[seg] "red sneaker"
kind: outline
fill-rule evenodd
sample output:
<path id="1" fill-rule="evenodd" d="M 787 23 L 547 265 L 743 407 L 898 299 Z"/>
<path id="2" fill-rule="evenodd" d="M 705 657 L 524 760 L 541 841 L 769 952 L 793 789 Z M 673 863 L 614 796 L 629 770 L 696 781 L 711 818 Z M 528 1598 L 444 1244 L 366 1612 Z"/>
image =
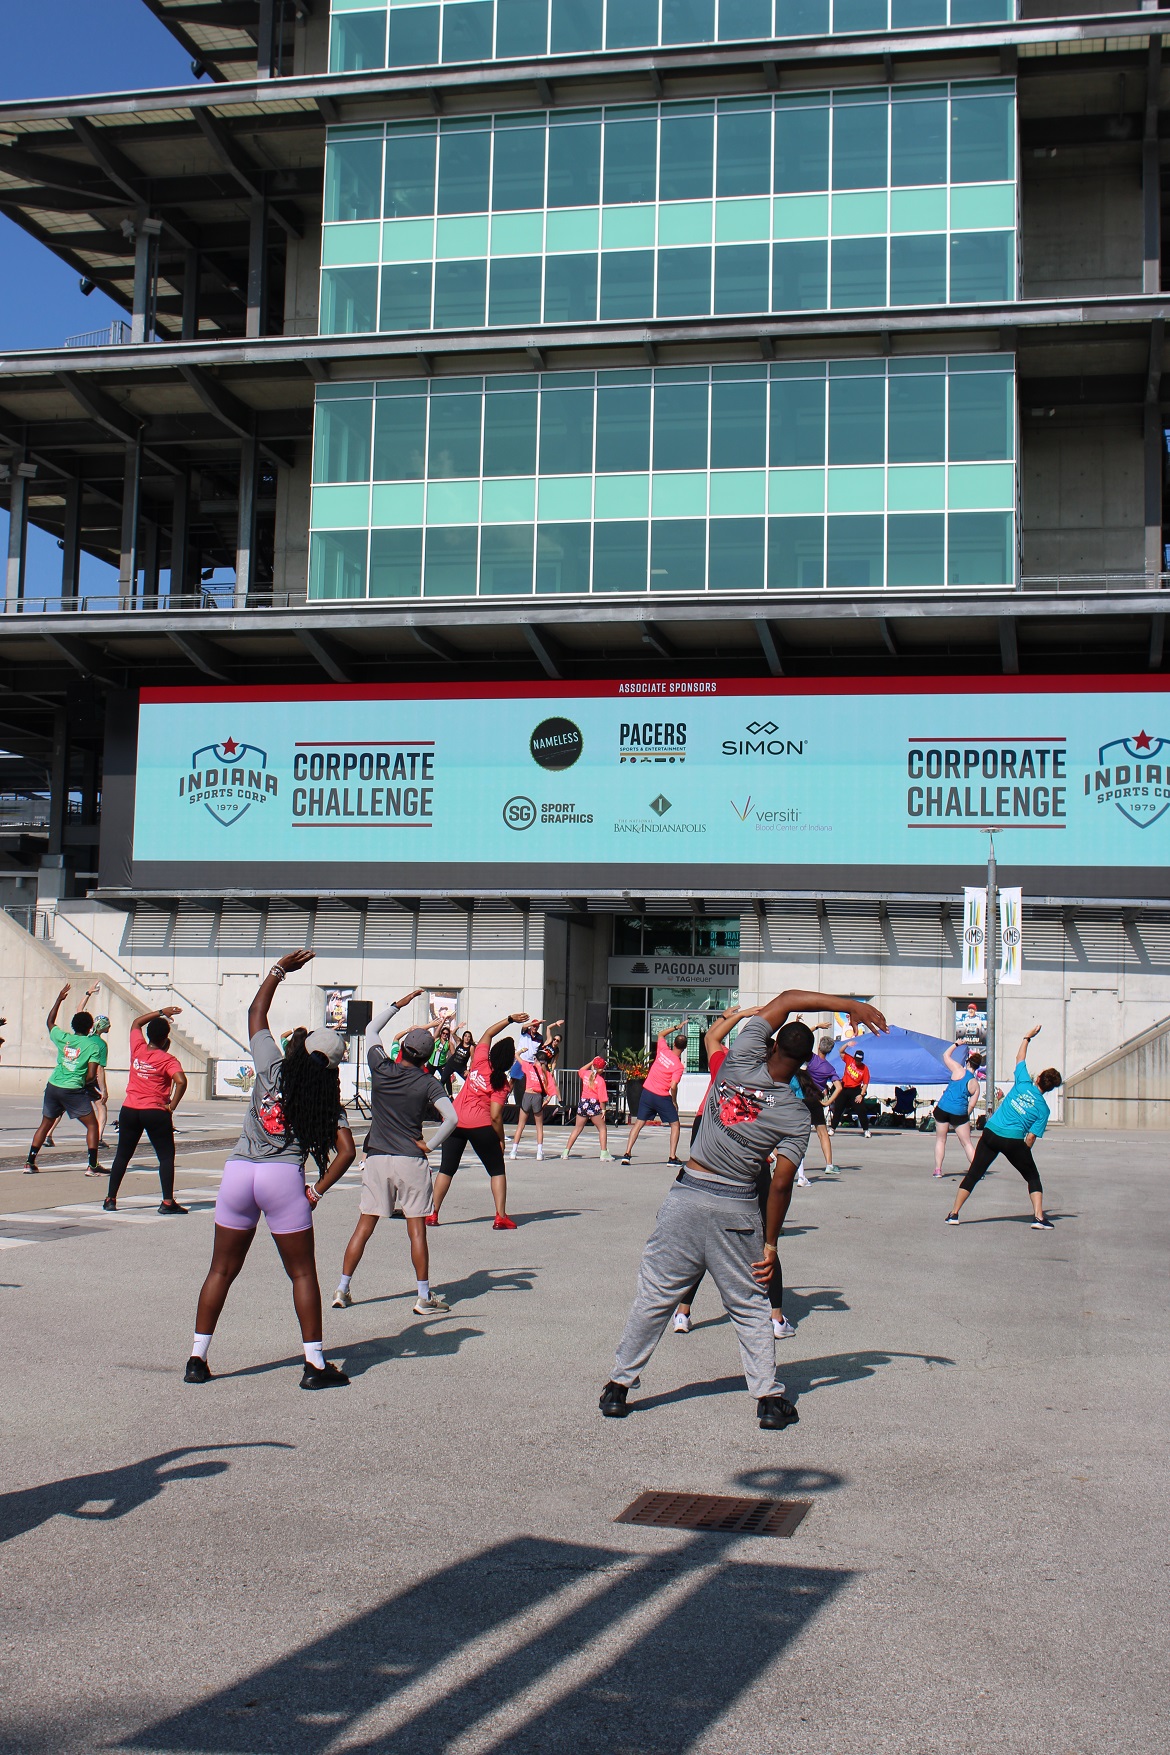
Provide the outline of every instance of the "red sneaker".
<path id="1" fill-rule="evenodd" d="M 511 1230 L 517 1228 L 515 1221 L 510 1218 L 506 1215 L 497 1214 L 493 1221 L 493 1229 L 502 1230 Z"/>
<path id="2" fill-rule="evenodd" d="M 437 1226 L 439 1222 L 439 1217 L 437 1213 L 432 1213 L 425 1216 L 425 1224 L 429 1226 Z"/>

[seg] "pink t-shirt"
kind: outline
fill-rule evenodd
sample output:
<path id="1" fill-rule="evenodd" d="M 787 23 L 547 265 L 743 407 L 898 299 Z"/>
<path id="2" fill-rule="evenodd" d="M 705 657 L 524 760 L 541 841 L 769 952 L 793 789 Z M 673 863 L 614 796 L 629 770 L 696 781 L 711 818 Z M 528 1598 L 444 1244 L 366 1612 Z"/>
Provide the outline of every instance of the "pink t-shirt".
<path id="1" fill-rule="evenodd" d="M 524 1061 L 523 1066 L 526 1093 L 546 1094 L 549 1088 L 547 1067 L 532 1061 Z"/>
<path id="2" fill-rule="evenodd" d="M 580 1073 L 582 1084 L 582 1095 L 590 1099 L 595 1099 L 604 1106 L 608 1103 L 607 1087 L 604 1079 L 596 1068 L 589 1066 L 582 1069 Z"/>
<path id="3" fill-rule="evenodd" d="M 149 1044 L 141 1030 L 133 1026 L 130 1035 L 130 1066 L 124 1101 L 127 1108 L 149 1110 L 165 1108 L 168 1104 L 173 1080 L 181 1073 L 181 1065 L 175 1057 L 166 1051 Z"/>
<path id="4" fill-rule="evenodd" d="M 644 1084 L 644 1090 L 653 1095 L 666 1096 L 678 1082 L 684 1071 L 683 1059 L 669 1044 L 665 1036 L 660 1035 L 657 1042 L 656 1057 Z"/>
<path id="5" fill-rule="evenodd" d="M 492 1093 L 490 1081 L 489 1044 L 481 1043 L 475 1047 L 464 1083 L 453 1101 L 460 1129 L 470 1130 L 491 1125 L 491 1105 L 494 1097 L 501 1102 L 507 1093 Z"/>

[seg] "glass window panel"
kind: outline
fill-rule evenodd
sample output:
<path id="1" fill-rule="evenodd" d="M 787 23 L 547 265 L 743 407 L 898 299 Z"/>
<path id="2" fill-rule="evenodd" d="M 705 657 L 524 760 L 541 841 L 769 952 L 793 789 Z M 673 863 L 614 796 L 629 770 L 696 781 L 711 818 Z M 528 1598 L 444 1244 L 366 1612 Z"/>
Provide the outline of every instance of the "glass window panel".
<path id="1" fill-rule="evenodd" d="M 811 35 L 822 36 L 830 33 L 830 9 L 829 0 L 777 0 L 776 32 L 779 37 Z"/>
<path id="2" fill-rule="evenodd" d="M 642 922 L 639 916 L 614 916 L 612 950 L 614 956 L 639 955 L 642 950 Z M 612 1006 L 645 1006 L 645 989 L 613 988 L 610 995 Z"/>
<path id="3" fill-rule="evenodd" d="M 884 377 L 834 378 L 829 380 L 829 429 L 828 458 L 830 465 L 857 465 L 881 463 L 885 461 L 885 397 L 886 381 Z"/>
<path id="4" fill-rule="evenodd" d="M 492 58 L 493 10 L 492 0 L 478 0 L 473 4 L 447 4 L 444 8 L 442 57 L 444 62 L 463 62 L 488 60 Z"/>
<path id="5" fill-rule="evenodd" d="M 947 0 L 891 0 L 891 28 L 895 30 L 944 26 L 948 23 Z"/>
<path id="6" fill-rule="evenodd" d="M 428 262 L 384 266 L 381 272 L 381 303 L 380 326 L 383 331 L 424 330 L 431 328 L 432 265 Z"/>
<path id="7" fill-rule="evenodd" d="M 604 200 L 608 205 L 655 200 L 656 181 L 657 124 L 653 120 L 609 122 L 605 130 Z"/>
<path id="8" fill-rule="evenodd" d="M 886 305 L 886 267 L 887 239 L 883 237 L 834 240 L 832 244 L 832 308 L 844 308 Z"/>
<path id="9" fill-rule="evenodd" d="M 829 148 L 830 112 L 828 108 L 788 108 L 778 105 L 775 114 L 774 163 L 774 184 L 777 194 L 828 190 L 829 185 Z"/>
<path id="10" fill-rule="evenodd" d="M 535 475 L 538 396 L 534 391 L 487 395 L 484 400 L 484 477 L 530 476 Z"/>
<path id="11" fill-rule="evenodd" d="M 598 123 L 555 127 L 549 131 L 548 152 L 548 206 L 553 208 L 579 206 L 595 206 L 599 200 L 602 126 Z"/>
<path id="12" fill-rule="evenodd" d="M 951 461 L 982 461 L 1011 459 L 1013 455 L 1013 379 L 1010 373 L 971 372 L 952 374 L 949 379 L 949 457 Z"/>
<path id="13" fill-rule="evenodd" d="M 772 467 L 821 467 L 825 464 L 826 406 L 825 380 L 820 378 L 773 381 L 771 386 L 770 433 L 770 462 Z"/>
<path id="14" fill-rule="evenodd" d="M 664 44 L 700 43 L 714 40 L 715 0 L 663 0 L 662 17 L 662 40 Z"/>
<path id="15" fill-rule="evenodd" d="M 426 533 L 425 563 L 423 581 L 423 593 L 429 596 L 474 595 L 476 591 L 478 526 L 429 528 Z"/>
<path id="16" fill-rule="evenodd" d="M 940 586 L 943 582 L 945 569 L 944 556 L 945 519 L 942 513 L 933 514 L 891 514 L 888 518 L 888 548 L 887 581 L 890 587 Z"/>
<path id="17" fill-rule="evenodd" d="M 763 468 L 766 463 L 767 437 L 767 381 L 715 381 L 711 387 L 711 469 L 732 468 L 748 469 Z"/>
<path id="18" fill-rule="evenodd" d="M 702 519 L 655 520 L 651 527 L 650 585 L 652 590 L 704 590 L 706 581 L 706 522 Z"/>
<path id="19" fill-rule="evenodd" d="M 611 49 L 654 45 L 658 44 L 659 9 L 658 0 L 609 0 L 606 24 L 606 46 Z"/>
<path id="20" fill-rule="evenodd" d="M 712 253 L 710 248 L 685 248 L 681 249 L 659 249 L 658 257 L 657 315 L 662 316 L 709 314 L 711 307 L 711 279 Z"/>
<path id="21" fill-rule="evenodd" d="M 643 386 L 602 388 L 597 392 L 595 472 L 643 472 L 649 469 L 650 453 L 651 394 L 649 383 Z"/>
<path id="22" fill-rule="evenodd" d="M 725 41 L 744 40 L 763 40 L 771 37 L 773 27 L 772 0 L 719 0 L 718 29 L 719 40 Z"/>
<path id="23" fill-rule="evenodd" d="M 1011 549 L 1012 517 L 1008 512 L 967 512 L 949 514 L 949 550 L 948 583 L 952 585 L 1011 585 L 1014 581 Z"/>
<path id="24" fill-rule="evenodd" d="M 940 373 L 936 375 L 890 377 L 889 384 L 888 462 L 892 464 L 941 462 L 945 460 L 946 424 L 945 406 L 946 378 Z"/>
<path id="25" fill-rule="evenodd" d="M 664 114 L 661 125 L 661 160 L 659 197 L 662 201 L 711 198 L 714 170 L 714 117 L 710 115 L 682 116 L 671 117 Z"/>
<path id="26" fill-rule="evenodd" d="M 343 15 L 332 20 L 329 66 L 332 72 L 362 71 L 383 68 L 386 64 L 387 14 L 383 11 Z"/>
<path id="27" fill-rule="evenodd" d="M 532 593 L 535 530 L 533 525 L 484 526 L 481 532 L 480 595 L 527 594 Z"/>
<path id="28" fill-rule="evenodd" d="M 593 589 L 595 594 L 601 592 L 641 592 L 647 589 L 648 551 L 648 524 L 644 521 L 626 521 L 594 524 Z"/>
<path id="29" fill-rule="evenodd" d="M 738 915 L 695 922 L 695 952 L 704 955 L 718 955 L 730 952 L 738 952 L 740 948 L 740 920 Z M 727 990 L 713 989 L 713 994 L 722 994 Z M 717 1004 L 721 1010 L 725 1002 L 722 997 Z"/>
<path id="30" fill-rule="evenodd" d="M 552 0 L 550 53 L 554 54 L 582 52 L 600 48 L 602 44 L 602 0 Z"/>
<path id="31" fill-rule="evenodd" d="M 770 309 L 769 286 L 769 265 L 770 247 L 766 244 L 719 246 L 715 251 L 715 286 L 714 309 L 717 315 L 741 312 L 762 313 Z"/>
<path id="32" fill-rule="evenodd" d="M 653 467 L 657 472 L 707 469 L 708 462 L 708 383 L 692 384 L 660 384 L 656 386 L 654 398 L 654 442 Z"/>
<path id="33" fill-rule="evenodd" d="M 594 396 L 592 389 L 545 389 L 541 396 L 539 470 L 540 475 L 587 474 L 592 472 Z"/>
<path id="34" fill-rule="evenodd" d="M 542 258 L 538 257 L 498 258 L 491 265 L 488 316 L 489 325 L 535 324 L 541 321 L 541 298 Z"/>
<path id="35" fill-rule="evenodd" d="M 771 193 L 772 163 L 771 112 L 721 113 L 719 120 L 716 195 L 722 197 Z"/>
<path id="36" fill-rule="evenodd" d="M 884 577 L 884 520 L 882 515 L 867 515 L 853 516 L 830 516 L 827 520 L 827 556 L 826 581 L 829 588 L 862 589 L 882 586 Z"/>
<path id="37" fill-rule="evenodd" d="M 645 921 L 645 946 L 656 955 L 694 955 L 693 927 L 690 920 L 678 917 L 656 917 Z M 651 990 L 650 998 L 654 1003 L 663 990 Z M 680 1017 L 686 1008 L 682 1007 L 670 1014 L 675 1018 Z"/>
<path id="38" fill-rule="evenodd" d="M 768 587 L 775 589 L 820 590 L 824 582 L 825 520 L 818 516 L 773 518 L 768 521 Z"/>
<path id="39" fill-rule="evenodd" d="M 536 587 L 538 593 L 565 594 L 587 594 L 590 587 L 590 547 L 591 525 L 586 522 L 575 523 L 546 523 L 539 525 L 537 538 Z"/>
<path id="40" fill-rule="evenodd" d="M 946 270 L 947 240 L 944 233 L 929 235 L 894 236 L 890 240 L 890 305 L 946 304 Z"/>
<path id="41" fill-rule="evenodd" d="M 311 539 L 309 596 L 314 599 L 359 598 L 366 596 L 366 562 L 368 533 L 364 531 L 315 532 Z"/>
<path id="42" fill-rule="evenodd" d="M 765 520 L 761 518 L 718 518 L 709 522 L 709 589 L 755 590 L 764 587 L 765 535 Z"/>
<path id="43" fill-rule="evenodd" d="M 376 312 L 378 285 L 378 269 L 373 267 L 326 269 L 322 272 L 320 325 L 322 334 L 345 334 L 371 332 L 376 328 Z"/>
<path id="44" fill-rule="evenodd" d="M 1015 105 L 1012 96 L 1006 94 L 953 99 L 951 118 L 951 182 L 1008 181 L 1014 176 Z"/>
<path id="45" fill-rule="evenodd" d="M 395 67 L 434 65 L 439 59 L 439 37 L 440 9 L 437 5 L 391 9 L 389 16 L 389 43 L 388 66 Z"/>
<path id="46" fill-rule="evenodd" d="M 1007 230 L 952 234 L 950 242 L 951 260 L 951 302 L 1011 300 L 1015 295 L 1013 264 L 1013 234 Z"/>
<path id="47" fill-rule="evenodd" d="M 884 30 L 888 28 L 887 15 L 887 0 L 834 0 L 833 28 L 835 33 L 845 34 Z"/>
<path id="48" fill-rule="evenodd" d="M 947 142 L 948 106 L 945 98 L 937 101 L 894 103 L 891 107 L 891 185 L 897 187 L 910 187 L 945 184 L 947 180 Z"/>
<path id="49" fill-rule="evenodd" d="M 313 480 L 320 483 L 340 483 L 361 482 L 369 479 L 372 406 L 369 400 L 319 402 L 317 407 L 314 434 Z"/>
<path id="50" fill-rule="evenodd" d="M 427 397 L 379 397 L 375 403 L 373 477 L 375 481 L 421 480 L 425 474 Z"/>
<path id="51" fill-rule="evenodd" d="M 352 221 L 379 218 L 382 169 L 382 140 L 341 139 L 330 142 L 326 150 L 324 216 L 325 221 Z"/>
<path id="52" fill-rule="evenodd" d="M 575 321 L 594 321 L 597 316 L 598 258 L 596 254 L 574 254 L 545 257 L 545 295 L 544 322 Z"/>
<path id="53" fill-rule="evenodd" d="M 435 171 L 438 140 L 436 135 L 399 136 L 392 133 L 387 140 L 384 211 L 389 218 L 429 216 L 435 212 Z"/>
<path id="54" fill-rule="evenodd" d="M 503 59 L 542 56 L 547 52 L 548 0 L 496 0 L 496 57 Z"/>
<path id="55" fill-rule="evenodd" d="M 602 253 L 600 315 L 602 319 L 636 318 L 651 316 L 653 309 L 654 252 L 650 251 L 611 251 Z"/>
<path id="56" fill-rule="evenodd" d="M 435 268 L 434 329 L 483 326 L 486 295 L 486 263 L 482 260 L 463 262 L 439 262 Z"/>
<path id="57" fill-rule="evenodd" d="M 480 395 L 435 395 L 430 398 L 430 422 L 428 475 L 433 479 L 477 477 L 480 473 L 482 408 L 485 398 Z"/>
<path id="58" fill-rule="evenodd" d="M 419 596 L 421 590 L 422 551 L 423 533 L 421 529 L 377 529 L 371 532 L 370 553 L 370 598 Z"/>
<path id="59" fill-rule="evenodd" d="M 772 310 L 779 311 L 810 309 L 825 309 L 828 304 L 828 241 L 813 241 L 773 245 L 773 277 Z"/>
<path id="60" fill-rule="evenodd" d="M 954 26 L 1016 18 L 1014 0 L 951 0 L 951 21 Z"/>
<path id="61" fill-rule="evenodd" d="M 887 183 L 889 104 L 865 104 L 836 105 L 833 110 L 832 187 L 837 190 L 886 187 Z"/>
<path id="62" fill-rule="evenodd" d="M 488 208 L 488 195 L 491 134 L 486 130 L 445 132 L 439 138 L 438 210 L 439 214 L 486 212 Z"/>
<path id="63" fill-rule="evenodd" d="M 545 149 L 547 129 L 499 129 L 495 133 L 492 193 L 493 210 L 511 211 L 541 208 L 544 202 Z"/>

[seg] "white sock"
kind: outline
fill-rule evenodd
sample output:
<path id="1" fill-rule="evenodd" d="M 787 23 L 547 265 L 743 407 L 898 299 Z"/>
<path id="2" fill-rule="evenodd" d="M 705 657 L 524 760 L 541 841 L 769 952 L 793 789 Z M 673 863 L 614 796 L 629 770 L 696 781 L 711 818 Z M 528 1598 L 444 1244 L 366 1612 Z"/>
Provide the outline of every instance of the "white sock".
<path id="1" fill-rule="evenodd" d="M 303 1342 L 303 1349 L 306 1362 L 320 1369 L 324 1368 L 323 1342 Z"/>
<path id="2" fill-rule="evenodd" d="M 352 1275 L 343 1273 L 340 1277 L 338 1287 L 338 1292 L 347 1292 L 350 1287 Z"/>
<path id="3" fill-rule="evenodd" d="M 206 1360 L 209 1348 L 213 1337 L 209 1334 L 201 1334 L 197 1332 L 194 1336 L 192 1351 L 192 1356 Z"/>
<path id="4" fill-rule="evenodd" d="M 424 1301 L 430 1298 L 430 1288 L 429 1279 L 425 1280 L 421 1279 L 417 1280 L 418 1300 Z"/>

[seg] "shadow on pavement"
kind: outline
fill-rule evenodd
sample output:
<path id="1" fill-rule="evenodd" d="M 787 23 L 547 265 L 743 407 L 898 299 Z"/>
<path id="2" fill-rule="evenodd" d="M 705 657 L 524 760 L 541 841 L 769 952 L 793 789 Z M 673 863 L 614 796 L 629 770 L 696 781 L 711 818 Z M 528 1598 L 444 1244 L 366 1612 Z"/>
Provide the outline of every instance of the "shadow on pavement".
<path id="1" fill-rule="evenodd" d="M 527 1292 L 534 1290 L 534 1278 L 540 1270 L 536 1268 L 478 1269 L 459 1280 L 449 1281 L 436 1279 L 433 1284 L 452 1304 L 468 1302 L 495 1291 Z M 366 1298 L 355 1298 L 353 1308 L 416 1298 L 415 1290 Z"/>
<path id="2" fill-rule="evenodd" d="M 554 1750 L 682 1755 L 719 1720 L 853 1575 L 846 1570 L 729 1560 L 724 1538 L 694 1536 L 680 1548 L 648 1555 L 523 1536 L 446 1568 L 220 1693 L 141 1731 L 120 1746 L 163 1753 L 214 1750 L 217 1755 L 320 1755 L 339 1744 L 366 1755 L 435 1755 L 473 1732 L 476 1747 L 496 1755 L 547 1755 Z M 515 1619 L 535 1612 L 541 1621 L 535 1629 Z"/>
<path id="3" fill-rule="evenodd" d="M 955 1362 L 948 1357 L 877 1350 L 869 1350 L 810 1359 L 783 1360 L 783 1374 L 787 1387 L 785 1392 L 793 1402 L 798 1396 L 867 1379 L 874 1376 L 881 1367 L 888 1366 L 896 1360 L 919 1360 L 926 1366 L 953 1366 Z"/>

